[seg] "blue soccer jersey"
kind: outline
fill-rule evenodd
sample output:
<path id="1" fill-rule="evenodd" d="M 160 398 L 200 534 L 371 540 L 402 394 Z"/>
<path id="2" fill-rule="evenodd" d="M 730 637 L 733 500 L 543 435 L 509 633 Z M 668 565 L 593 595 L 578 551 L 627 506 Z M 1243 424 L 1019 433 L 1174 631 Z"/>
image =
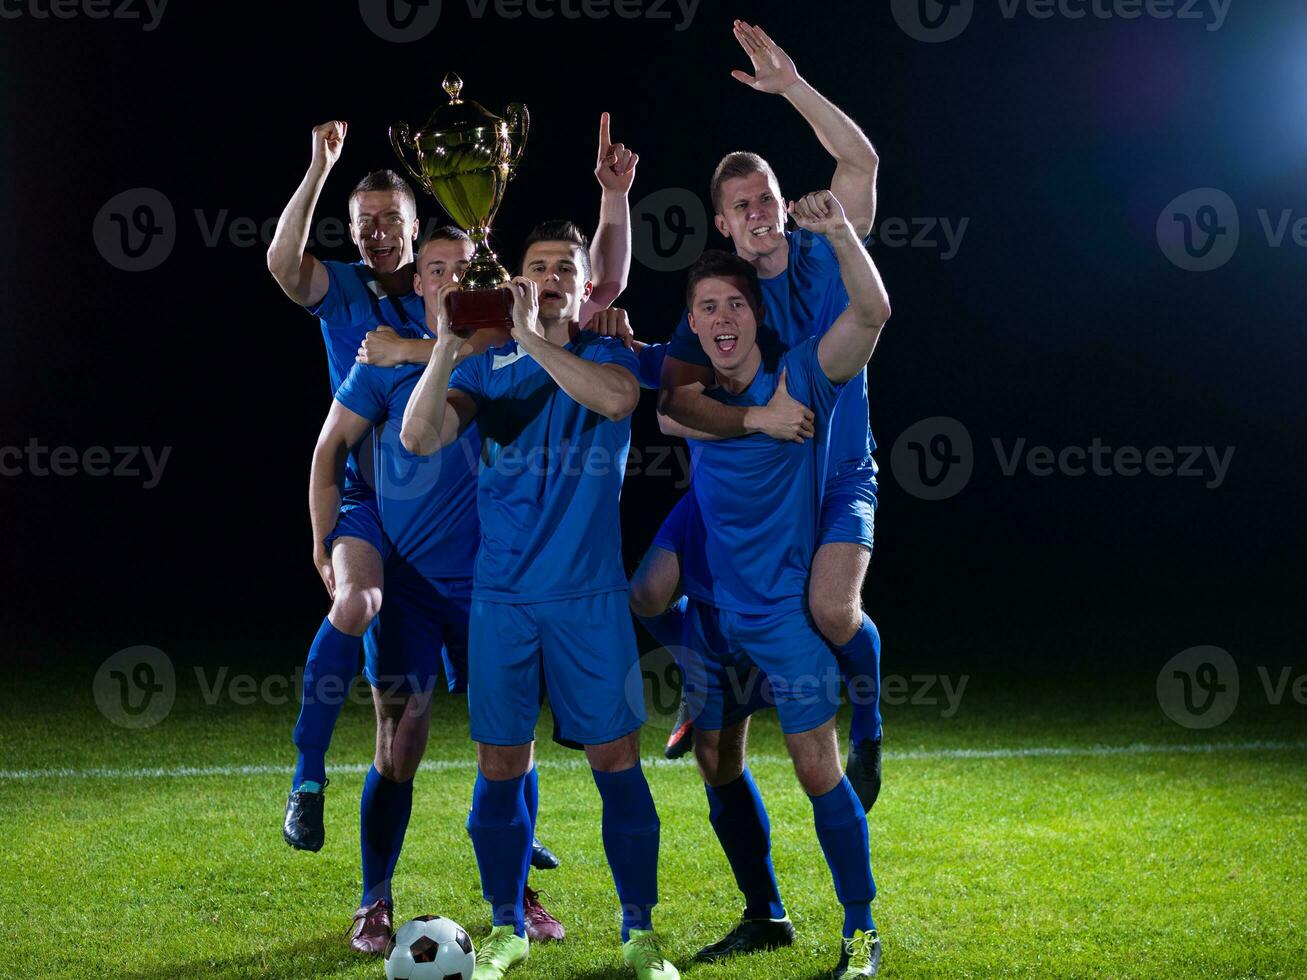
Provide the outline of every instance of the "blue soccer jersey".
<path id="1" fill-rule="evenodd" d="M 838 260 L 826 238 L 804 230 L 786 232 L 789 252 L 786 271 L 772 278 L 760 280 L 766 314 L 759 330 L 759 346 L 774 352 L 793 349 L 809 338 L 820 338 L 847 307 L 850 301 L 841 277 Z M 866 463 L 876 447 L 870 429 L 866 370 L 844 387 L 831 423 L 831 476 Z M 667 347 L 666 355 L 688 363 L 710 366 L 710 361 L 684 314 Z"/>
<path id="2" fill-rule="evenodd" d="M 808 339 L 776 360 L 766 359 L 749 386 L 737 396 L 715 388 L 707 394 L 727 405 L 760 406 L 771 398 L 783 369 L 791 396 L 809 406 L 815 417 L 816 437 L 801 444 L 777 441 L 760 433 L 729 440 L 691 442 L 693 472 L 692 489 L 702 520 L 707 576 L 686 576 L 686 588 L 692 597 L 738 613 L 769 613 L 782 601 L 804 596 L 817 543 L 821 497 L 826 475 L 832 416 L 843 386 L 830 381 L 818 362 L 816 339 Z"/>
<path id="3" fill-rule="evenodd" d="M 512 341 L 462 361 L 451 374 L 450 387 L 471 395 L 478 407 L 476 419 L 483 440 L 478 497 L 482 536 L 474 575 L 476 599 L 510 603 L 542 602 L 627 589 L 621 553 L 620 494 L 630 442 L 630 419 L 613 422 L 570 398 L 534 359 Z M 615 364 L 638 375 L 637 358 L 618 340 L 583 331 L 565 348 L 580 358 L 600 364 Z"/>
<path id="4" fill-rule="evenodd" d="M 333 393 L 339 389 L 355 364 L 356 355 L 367 333 L 382 324 L 390 326 L 403 336 L 420 337 L 425 335 L 423 299 L 411 291 L 400 297 L 387 296 L 370 268 L 360 261 L 351 263 L 324 261 L 329 280 L 328 291 L 318 303 L 307 308 L 310 313 L 318 317 L 327 355 L 330 382 Z M 363 484 L 365 473 L 371 473 L 368 459 L 362 469 L 352 452 L 346 467 L 346 487 Z"/>
<path id="5" fill-rule="evenodd" d="M 470 578 L 480 536 L 476 500 L 476 483 L 481 447 L 478 425 L 472 425 L 455 441 L 437 453 L 424 457 L 409 453 L 400 442 L 402 414 L 424 369 L 416 364 L 388 368 L 355 364 L 336 394 L 336 399 L 346 408 L 380 427 L 377 437 L 375 490 L 385 536 L 400 558 L 427 579 Z"/>

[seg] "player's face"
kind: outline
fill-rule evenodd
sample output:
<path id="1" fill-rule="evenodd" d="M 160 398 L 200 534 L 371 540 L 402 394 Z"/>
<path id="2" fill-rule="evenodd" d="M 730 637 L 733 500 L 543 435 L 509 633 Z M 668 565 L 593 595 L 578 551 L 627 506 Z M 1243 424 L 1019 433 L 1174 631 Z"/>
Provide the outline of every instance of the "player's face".
<path id="1" fill-rule="evenodd" d="M 528 249 L 523 260 L 523 275 L 538 285 L 539 316 L 543 320 L 564 320 L 568 322 L 579 319 L 581 307 L 591 293 L 592 283 L 584 278 L 584 268 L 579 259 L 580 247 L 570 242 L 534 242 Z"/>
<path id="2" fill-rule="evenodd" d="M 719 191 L 719 210 L 714 219 L 718 231 L 732 239 L 737 253 L 748 261 L 767 255 L 784 246 L 785 204 L 775 180 L 769 175 L 758 172 L 725 180 Z"/>
<path id="3" fill-rule="evenodd" d="M 351 223 L 351 237 L 358 246 L 362 261 L 377 273 L 392 273 L 412 260 L 412 245 L 418 234 L 418 222 L 411 203 L 398 191 L 369 191 L 356 194 L 350 201 Z"/>
<path id="4" fill-rule="evenodd" d="M 433 293 L 446 283 L 462 281 L 474 250 L 470 242 L 447 240 L 432 240 L 425 245 L 417 257 L 414 278 L 414 291 L 421 296 L 427 289 Z"/>
<path id="5" fill-rule="evenodd" d="M 693 301 L 689 314 L 689 324 L 715 368 L 727 373 L 742 365 L 756 345 L 758 312 L 739 277 L 705 279 L 696 284 Z"/>

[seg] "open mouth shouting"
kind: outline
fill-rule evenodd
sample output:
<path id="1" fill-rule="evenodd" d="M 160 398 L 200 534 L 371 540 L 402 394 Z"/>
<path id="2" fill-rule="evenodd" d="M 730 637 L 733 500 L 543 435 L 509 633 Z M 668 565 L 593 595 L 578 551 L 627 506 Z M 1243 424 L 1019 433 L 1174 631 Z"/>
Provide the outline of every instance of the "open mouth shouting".
<path id="1" fill-rule="evenodd" d="M 539 303 L 552 302 L 565 302 L 565 297 L 563 293 L 555 289 L 546 288 L 539 291 Z"/>
<path id="2" fill-rule="evenodd" d="M 398 247 L 391 245 L 384 245 L 380 246 L 369 246 L 366 250 L 369 257 L 374 263 L 381 264 L 385 263 L 398 253 Z"/>
<path id="3" fill-rule="evenodd" d="M 713 338 L 716 349 L 721 355 L 728 355 L 734 352 L 737 346 L 738 340 L 738 335 L 730 332 L 718 332 Z"/>
<path id="4" fill-rule="evenodd" d="M 756 239 L 764 239 L 771 236 L 775 233 L 775 226 L 769 224 L 750 229 L 750 236 Z"/>

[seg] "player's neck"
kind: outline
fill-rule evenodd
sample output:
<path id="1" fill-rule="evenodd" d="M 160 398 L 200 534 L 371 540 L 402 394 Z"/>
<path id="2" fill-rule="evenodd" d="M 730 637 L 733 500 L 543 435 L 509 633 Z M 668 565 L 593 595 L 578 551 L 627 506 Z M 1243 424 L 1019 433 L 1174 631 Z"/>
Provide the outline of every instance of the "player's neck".
<path id="1" fill-rule="evenodd" d="M 567 317 L 547 318 L 542 316 L 539 321 L 544 331 L 544 336 L 549 342 L 559 346 L 564 346 L 570 342 L 579 330 L 579 324 Z"/>
<path id="2" fill-rule="evenodd" d="M 737 366 L 727 371 L 714 365 L 714 370 L 718 385 L 733 395 L 739 394 L 749 387 L 756 376 L 761 366 L 761 352 L 755 343 L 746 358 Z"/>
<path id="3" fill-rule="evenodd" d="M 774 278 L 783 274 L 787 270 L 788 264 L 789 249 L 783 245 L 764 255 L 754 254 L 745 257 L 750 264 L 754 266 L 759 278 L 764 280 Z"/>
<path id="4" fill-rule="evenodd" d="M 374 272 L 374 276 L 388 296 L 401 296 L 413 291 L 413 283 L 415 268 L 414 262 L 411 260 L 392 272 L 386 273 Z"/>

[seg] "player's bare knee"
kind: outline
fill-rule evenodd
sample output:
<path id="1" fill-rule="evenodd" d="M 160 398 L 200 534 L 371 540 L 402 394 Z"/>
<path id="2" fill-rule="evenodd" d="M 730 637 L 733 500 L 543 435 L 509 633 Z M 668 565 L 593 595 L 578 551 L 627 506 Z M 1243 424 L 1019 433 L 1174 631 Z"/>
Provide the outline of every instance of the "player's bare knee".
<path id="1" fill-rule="evenodd" d="M 603 772 L 618 772 L 633 768 L 639 764 L 639 730 L 628 735 L 610 742 L 586 746 L 585 750 L 588 762 L 593 770 Z"/>
<path id="2" fill-rule="evenodd" d="M 348 583 L 342 583 L 337 590 L 330 615 L 331 624 L 342 632 L 356 636 L 363 635 L 380 610 L 382 602 L 382 590 L 377 587 L 363 587 Z"/>
<path id="3" fill-rule="evenodd" d="M 671 601 L 670 595 L 665 595 L 665 590 L 658 588 L 656 584 L 637 575 L 630 583 L 629 602 L 633 614 L 639 618 L 650 619 L 658 616 L 665 612 Z"/>
<path id="4" fill-rule="evenodd" d="M 528 772 L 531 764 L 531 745 L 519 746 L 501 746 L 477 743 L 477 761 L 481 773 L 487 780 L 500 781 L 514 779 Z"/>
<path id="5" fill-rule="evenodd" d="M 837 645 L 842 645 L 850 641 L 861 625 L 862 617 L 861 605 L 856 596 L 852 596 L 814 589 L 809 592 L 809 609 L 815 624 L 825 639 Z"/>

